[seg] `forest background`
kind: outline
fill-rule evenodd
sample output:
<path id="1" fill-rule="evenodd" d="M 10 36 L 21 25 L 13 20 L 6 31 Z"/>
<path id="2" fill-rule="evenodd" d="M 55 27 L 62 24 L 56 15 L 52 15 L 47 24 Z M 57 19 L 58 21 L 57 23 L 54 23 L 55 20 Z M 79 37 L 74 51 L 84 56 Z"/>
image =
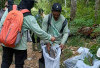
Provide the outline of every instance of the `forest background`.
<path id="1" fill-rule="evenodd" d="M 75 51 L 80 47 L 84 47 L 92 49 L 90 48 L 92 47 L 93 49 L 94 44 L 96 46 L 100 46 L 100 0 L 36 0 L 36 2 L 34 7 L 31 11 L 32 13 L 32 15 L 36 15 L 38 13 L 38 9 L 41 8 L 43 9 L 45 14 L 49 14 L 51 11 L 51 6 L 54 5 L 52 4 L 57 2 L 60 3 L 62 6 L 62 14 L 67 18 L 69 26 L 70 32 L 70 33 L 69 37 L 66 43 L 66 46 L 62 53 L 61 60 L 61 62 L 73 56 L 77 55 L 77 53 L 73 51 Z M 0 9 L 3 8 L 4 8 L 4 4 L 6 0 L 0 0 Z M 14 0 L 14 3 L 18 5 L 21 0 Z M 94 49 L 95 53 L 97 50 Z M 61 67 L 63 66 L 62 64 Z"/>

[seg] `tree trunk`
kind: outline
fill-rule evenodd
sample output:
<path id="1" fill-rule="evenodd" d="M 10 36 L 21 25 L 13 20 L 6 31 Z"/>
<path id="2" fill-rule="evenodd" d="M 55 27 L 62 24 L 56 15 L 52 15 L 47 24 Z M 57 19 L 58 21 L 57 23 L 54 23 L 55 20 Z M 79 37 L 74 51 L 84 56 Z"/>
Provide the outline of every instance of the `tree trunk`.
<path id="1" fill-rule="evenodd" d="M 88 5 L 89 1 L 90 0 L 86 0 L 86 5 Z"/>
<path id="2" fill-rule="evenodd" d="M 95 0 L 95 23 L 98 23 L 96 21 L 98 18 L 98 12 L 100 4 L 100 0 Z"/>
<path id="3" fill-rule="evenodd" d="M 70 15 L 71 21 L 75 18 L 76 14 L 77 4 L 77 0 L 71 0 L 71 14 Z"/>
<path id="4" fill-rule="evenodd" d="M 65 8 L 66 6 L 66 0 L 65 1 Z"/>

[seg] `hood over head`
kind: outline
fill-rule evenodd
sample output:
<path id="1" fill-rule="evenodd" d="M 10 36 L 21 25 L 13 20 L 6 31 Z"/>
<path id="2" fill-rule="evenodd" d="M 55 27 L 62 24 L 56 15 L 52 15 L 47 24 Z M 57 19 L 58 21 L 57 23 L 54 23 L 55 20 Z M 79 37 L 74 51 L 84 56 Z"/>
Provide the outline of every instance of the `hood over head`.
<path id="1" fill-rule="evenodd" d="M 18 6 L 18 9 L 26 9 L 31 10 L 31 9 L 34 5 L 34 0 L 22 0 Z"/>

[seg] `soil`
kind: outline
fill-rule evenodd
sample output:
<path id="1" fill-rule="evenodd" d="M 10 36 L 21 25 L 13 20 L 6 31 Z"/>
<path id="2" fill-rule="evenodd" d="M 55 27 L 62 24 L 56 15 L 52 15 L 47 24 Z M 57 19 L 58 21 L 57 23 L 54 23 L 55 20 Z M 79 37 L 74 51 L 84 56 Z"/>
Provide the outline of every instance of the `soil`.
<path id="1" fill-rule="evenodd" d="M 27 44 L 28 45 L 28 49 L 27 49 L 28 51 L 27 51 L 27 55 L 28 55 L 26 60 L 25 60 L 24 68 L 39 68 L 39 64 L 38 63 L 39 58 L 41 57 L 41 53 L 39 51 L 34 51 L 32 50 L 32 42 L 29 42 Z M 78 49 L 77 47 L 72 47 L 70 46 L 70 47 L 65 47 L 66 50 L 66 48 L 72 50 L 72 51 L 74 55 L 73 56 L 77 55 L 77 52 L 76 51 Z M 2 52 L 0 51 L 0 67 L 1 67 L 1 61 L 2 61 Z M 11 65 L 10 68 L 15 68 L 14 60 Z M 64 59 L 62 61 L 64 61 Z M 1 48 L 1 47 L 0 48 Z M 62 51 L 63 52 L 63 51 Z M 63 54 L 63 53 L 62 54 Z M 63 55 L 62 55 L 63 56 Z"/>
<path id="2" fill-rule="evenodd" d="M 26 43 L 28 44 L 28 47 L 27 51 L 28 49 L 27 54 L 28 55 L 26 60 L 25 61 L 24 68 L 39 68 L 38 61 L 38 60 L 41 56 L 41 53 L 38 51 L 33 51 L 32 49 L 32 45 L 31 47 L 32 43 L 30 42 Z M 0 54 L 0 66 L 1 68 L 2 55 L 1 51 Z M 10 65 L 10 68 L 15 68 L 15 65 L 13 60 L 11 67 Z"/>

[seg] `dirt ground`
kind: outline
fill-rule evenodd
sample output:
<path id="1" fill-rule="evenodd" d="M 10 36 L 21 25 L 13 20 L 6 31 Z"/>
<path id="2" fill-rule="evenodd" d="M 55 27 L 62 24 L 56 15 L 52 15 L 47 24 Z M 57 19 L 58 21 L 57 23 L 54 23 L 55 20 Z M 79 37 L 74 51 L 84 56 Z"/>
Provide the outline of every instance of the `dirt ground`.
<path id="1" fill-rule="evenodd" d="M 24 68 L 39 68 L 38 61 L 38 59 L 42 56 L 40 55 L 42 54 L 37 51 L 32 51 L 32 45 L 31 47 L 32 43 L 30 42 L 26 43 L 28 44 L 28 54 L 27 52 L 28 55 L 27 60 L 25 62 Z M 2 53 L 0 51 L 0 68 L 1 66 L 2 57 L 1 59 L 2 56 Z M 11 64 L 10 68 L 15 68 L 14 61 L 13 61 L 12 66 Z"/>
<path id="2" fill-rule="evenodd" d="M 25 61 L 24 68 L 39 68 L 38 60 L 41 56 L 41 53 L 38 51 L 33 51 L 32 48 L 32 42 L 28 42 L 28 44 L 27 42 L 28 47 L 27 51 L 28 49 L 27 53 L 28 57 L 27 55 L 27 60 Z M 76 49 L 77 50 L 79 48 L 75 47 L 69 46 L 71 47 L 67 47 L 67 49 L 70 49 L 73 53 L 74 55 L 73 56 L 77 55 Z M 13 61 L 11 66 L 9 67 L 11 68 L 15 68 L 14 61 Z M 1 57 L 2 57 L 2 53 L 0 52 L 0 65 L 1 65 L 2 58 Z M 62 53 L 62 56 L 64 57 L 60 57 L 64 60 L 63 58 L 65 57 L 63 55 L 65 55 L 65 52 L 64 54 Z M 0 48 L 1 48 L 1 47 L 0 46 Z M 0 67 L 1 67 L 2 66 L 0 66 Z"/>

